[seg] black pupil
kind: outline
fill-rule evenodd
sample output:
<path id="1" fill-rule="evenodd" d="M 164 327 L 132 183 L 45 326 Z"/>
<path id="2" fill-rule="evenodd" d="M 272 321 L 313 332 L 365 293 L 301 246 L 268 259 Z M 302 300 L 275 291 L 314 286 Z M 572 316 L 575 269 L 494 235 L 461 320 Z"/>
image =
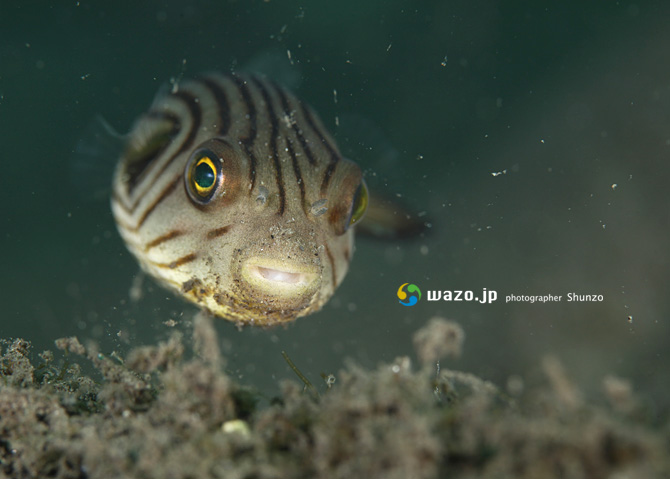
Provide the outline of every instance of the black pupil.
<path id="1" fill-rule="evenodd" d="M 215 173 L 210 165 L 204 162 L 197 165 L 195 169 L 195 181 L 197 185 L 201 188 L 207 188 L 211 187 L 214 183 L 215 179 Z"/>

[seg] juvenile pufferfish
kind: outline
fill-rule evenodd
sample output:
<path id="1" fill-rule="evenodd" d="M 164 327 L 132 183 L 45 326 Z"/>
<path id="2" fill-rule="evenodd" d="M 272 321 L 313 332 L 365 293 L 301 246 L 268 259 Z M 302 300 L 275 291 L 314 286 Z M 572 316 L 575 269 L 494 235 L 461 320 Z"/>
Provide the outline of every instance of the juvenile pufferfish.
<path id="1" fill-rule="evenodd" d="M 254 76 L 211 74 L 180 83 L 173 91 L 159 96 L 133 126 L 113 177 L 112 211 L 122 238 L 143 269 L 171 289 L 214 314 L 241 324 L 268 326 L 292 321 L 322 308 L 346 275 L 353 252 L 353 227 L 364 216 L 369 195 L 359 166 L 344 158 L 314 111 L 286 90 L 267 79 Z"/>

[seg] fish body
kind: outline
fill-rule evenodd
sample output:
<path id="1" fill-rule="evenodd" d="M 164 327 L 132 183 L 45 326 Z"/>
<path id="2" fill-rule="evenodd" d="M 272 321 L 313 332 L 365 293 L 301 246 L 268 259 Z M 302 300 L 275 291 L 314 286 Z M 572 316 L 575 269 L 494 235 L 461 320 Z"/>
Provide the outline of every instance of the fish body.
<path id="1" fill-rule="evenodd" d="M 368 193 L 359 166 L 343 157 L 315 112 L 291 93 L 263 77 L 232 74 L 208 74 L 185 82 L 157 97 L 151 107 L 136 122 L 128 136 L 113 178 L 111 206 L 120 235 L 143 269 L 167 287 L 217 316 L 242 324 L 269 326 L 288 322 L 321 309 L 346 275 L 354 249 L 353 230 L 366 211 Z"/>

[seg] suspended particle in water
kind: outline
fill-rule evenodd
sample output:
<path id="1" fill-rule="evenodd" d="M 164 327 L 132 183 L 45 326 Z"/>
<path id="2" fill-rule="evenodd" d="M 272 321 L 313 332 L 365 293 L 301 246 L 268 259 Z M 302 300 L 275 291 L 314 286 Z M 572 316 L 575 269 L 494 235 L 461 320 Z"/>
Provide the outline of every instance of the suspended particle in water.
<path id="1" fill-rule="evenodd" d="M 321 373 L 322 378 L 325 382 L 328 388 L 331 388 L 334 384 L 336 382 L 336 378 L 333 374 L 329 374 Z"/>
<path id="2" fill-rule="evenodd" d="M 447 55 L 445 55 L 441 63 L 441 66 L 446 67 L 447 65 L 448 59 Z"/>

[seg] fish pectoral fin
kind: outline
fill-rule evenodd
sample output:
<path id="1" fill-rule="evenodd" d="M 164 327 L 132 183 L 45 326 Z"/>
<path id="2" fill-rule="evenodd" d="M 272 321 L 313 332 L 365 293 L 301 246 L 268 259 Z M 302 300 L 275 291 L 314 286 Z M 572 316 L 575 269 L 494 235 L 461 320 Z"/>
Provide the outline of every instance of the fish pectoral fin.
<path id="1" fill-rule="evenodd" d="M 356 226 L 356 234 L 383 240 L 406 239 L 422 236 L 427 232 L 429 221 L 425 213 L 412 212 L 409 208 L 398 200 L 387 195 L 382 195 L 371 191 L 369 195 L 368 206 L 365 216 Z"/>
<path id="2" fill-rule="evenodd" d="M 69 162 L 69 177 L 74 190 L 85 200 L 108 198 L 110 189 L 109 180 L 126 141 L 126 136 L 118 134 L 111 125 L 101 116 L 96 116 L 85 129 L 72 150 L 72 155 Z"/>

